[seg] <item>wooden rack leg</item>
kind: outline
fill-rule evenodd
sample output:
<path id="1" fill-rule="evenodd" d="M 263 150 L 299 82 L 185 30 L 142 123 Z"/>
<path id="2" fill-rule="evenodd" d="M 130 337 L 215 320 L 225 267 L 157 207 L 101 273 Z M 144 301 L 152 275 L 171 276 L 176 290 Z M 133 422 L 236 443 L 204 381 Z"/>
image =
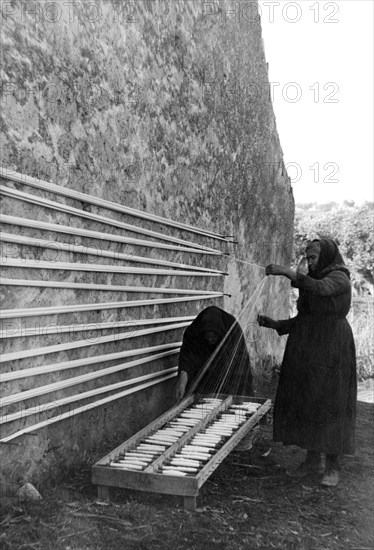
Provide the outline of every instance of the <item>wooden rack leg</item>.
<path id="1" fill-rule="evenodd" d="M 184 499 L 184 509 L 187 511 L 193 512 L 196 511 L 196 496 L 185 496 Z"/>
<path id="2" fill-rule="evenodd" d="M 98 499 L 105 501 L 109 501 L 109 486 L 98 485 L 97 488 L 98 495 Z"/>

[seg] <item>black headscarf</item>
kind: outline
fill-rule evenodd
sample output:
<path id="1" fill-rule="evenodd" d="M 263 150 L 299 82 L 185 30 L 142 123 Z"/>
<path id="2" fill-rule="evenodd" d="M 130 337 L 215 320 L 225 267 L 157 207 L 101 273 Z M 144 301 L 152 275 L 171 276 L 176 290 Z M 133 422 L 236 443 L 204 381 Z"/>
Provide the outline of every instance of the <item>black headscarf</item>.
<path id="1" fill-rule="evenodd" d="M 320 253 L 318 262 L 315 270 L 307 272 L 309 276 L 315 279 L 322 279 L 329 271 L 338 270 L 345 272 L 349 278 L 350 276 L 349 270 L 345 265 L 337 244 L 333 239 L 327 238 L 322 238 L 320 239 L 315 239 L 308 244 L 307 248 L 313 244 L 311 243 L 319 243 L 320 247 Z"/>
<path id="2" fill-rule="evenodd" d="M 216 332 L 219 336 L 221 340 L 227 331 L 223 317 L 223 310 L 214 306 L 212 306 L 207 308 L 201 312 L 200 319 L 200 329 L 202 334 L 211 331 Z"/>

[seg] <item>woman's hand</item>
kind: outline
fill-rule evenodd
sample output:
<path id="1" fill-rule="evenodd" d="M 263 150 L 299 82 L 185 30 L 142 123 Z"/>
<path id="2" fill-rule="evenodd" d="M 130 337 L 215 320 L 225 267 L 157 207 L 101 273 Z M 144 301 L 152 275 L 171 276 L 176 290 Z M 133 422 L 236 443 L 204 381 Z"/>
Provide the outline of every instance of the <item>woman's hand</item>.
<path id="1" fill-rule="evenodd" d="M 308 275 L 309 270 L 308 261 L 306 257 L 302 257 L 298 263 L 298 265 L 296 269 L 296 272 L 297 274 Z"/>
<path id="2" fill-rule="evenodd" d="M 266 266 L 265 270 L 265 274 L 268 275 L 281 276 L 285 276 L 293 281 L 296 281 L 297 276 L 295 271 L 287 267 L 281 265 L 275 264 L 270 264 Z"/>
<path id="3" fill-rule="evenodd" d="M 274 276 L 281 275 L 286 275 L 286 273 L 288 270 L 289 269 L 284 266 L 275 264 L 270 264 L 266 266 L 265 271 L 266 275 L 276 275 Z"/>
<path id="4" fill-rule="evenodd" d="M 278 322 L 269 317 L 260 315 L 258 315 L 257 320 L 259 325 L 265 327 L 265 328 L 269 328 L 276 329 L 278 325 Z"/>

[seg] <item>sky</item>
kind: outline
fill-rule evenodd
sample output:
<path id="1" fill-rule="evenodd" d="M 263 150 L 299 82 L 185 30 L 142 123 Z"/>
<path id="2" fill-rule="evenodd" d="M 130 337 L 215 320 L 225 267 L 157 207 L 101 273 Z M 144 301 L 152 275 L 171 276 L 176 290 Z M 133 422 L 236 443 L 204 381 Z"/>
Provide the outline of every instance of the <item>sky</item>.
<path id="1" fill-rule="evenodd" d="M 337 0 L 333 2 L 301 0 L 294 2 L 287 0 L 259 1 L 266 59 L 269 65 L 269 79 L 272 87 L 273 105 L 285 163 L 291 180 L 296 203 L 354 200 L 358 205 L 367 200 L 373 201 L 373 15 L 374 0 Z"/>

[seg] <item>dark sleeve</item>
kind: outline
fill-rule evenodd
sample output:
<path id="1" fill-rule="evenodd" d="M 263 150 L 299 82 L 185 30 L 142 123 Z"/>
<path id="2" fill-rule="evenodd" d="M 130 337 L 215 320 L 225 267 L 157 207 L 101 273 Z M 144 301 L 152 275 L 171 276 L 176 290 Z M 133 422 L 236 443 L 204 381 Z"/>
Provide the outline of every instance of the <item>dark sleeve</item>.
<path id="1" fill-rule="evenodd" d="M 289 333 L 297 318 L 297 316 L 294 317 L 289 319 L 283 320 L 279 320 L 277 321 L 278 325 L 277 329 L 276 329 L 279 336 L 281 336 Z"/>
<path id="2" fill-rule="evenodd" d="M 185 371 L 188 375 L 189 381 L 193 378 L 198 367 L 201 361 L 200 362 L 197 346 L 197 336 L 196 331 L 191 324 L 185 331 L 183 337 L 182 345 L 180 351 L 179 358 L 178 375 L 181 371 Z"/>
<path id="3" fill-rule="evenodd" d="M 298 274 L 296 280 L 293 284 L 294 287 L 301 289 L 310 294 L 321 296 L 332 296 L 342 294 L 350 288 L 350 281 L 347 275 L 342 271 L 334 270 L 329 273 L 323 278 L 319 280 L 310 277 L 306 275 Z"/>

